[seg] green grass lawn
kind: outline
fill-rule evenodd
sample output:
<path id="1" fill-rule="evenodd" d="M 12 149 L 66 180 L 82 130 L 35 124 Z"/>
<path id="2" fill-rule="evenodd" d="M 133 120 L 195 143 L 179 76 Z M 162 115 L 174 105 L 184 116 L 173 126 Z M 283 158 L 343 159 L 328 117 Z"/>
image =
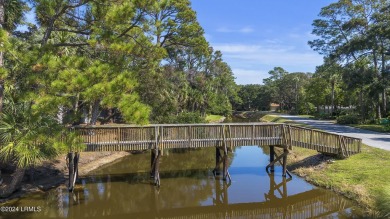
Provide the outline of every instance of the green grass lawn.
<path id="1" fill-rule="evenodd" d="M 347 197 L 357 201 L 357 202 L 368 210 L 371 216 L 382 217 L 390 217 L 390 151 L 387 151 L 363 145 L 362 149 L 362 153 L 354 155 L 346 159 L 336 160 L 332 163 L 326 163 L 324 168 L 303 167 L 295 170 L 293 172 L 299 175 L 304 176 L 308 181 L 325 188 L 331 189 L 346 196 Z M 293 152 L 303 157 L 310 156 L 310 153 L 297 148 L 298 149 Z"/>
<path id="2" fill-rule="evenodd" d="M 362 153 L 354 155 L 346 159 L 335 159 L 335 162 L 323 162 L 321 167 L 309 166 L 300 167 L 292 171 L 303 177 L 308 181 L 319 186 L 333 190 L 351 199 L 356 201 L 368 211 L 371 217 L 390 218 L 390 151 L 374 148 L 366 145 L 362 145 Z M 289 160 L 289 167 L 305 159 L 319 154 L 315 151 L 302 148 L 294 147 L 293 154 Z M 264 121 L 289 123 L 298 124 L 280 117 L 273 114 L 269 114 L 262 118 Z"/>
<path id="3" fill-rule="evenodd" d="M 208 123 L 211 123 L 221 121 L 224 117 L 225 116 L 217 115 L 207 115 L 205 119 Z"/>
<path id="4" fill-rule="evenodd" d="M 294 121 L 283 118 L 278 116 L 279 115 L 272 114 L 268 114 L 266 115 L 262 117 L 261 116 L 261 121 L 266 122 L 285 123 L 294 123 Z"/>
<path id="5" fill-rule="evenodd" d="M 306 124 L 298 123 L 295 121 L 291 120 L 281 117 L 280 117 L 276 114 L 268 114 L 264 116 L 259 119 L 263 122 L 267 122 L 284 123 L 298 126 L 305 127 L 310 127 L 310 126 Z"/>
<path id="6" fill-rule="evenodd" d="M 379 124 L 350 124 L 352 125 L 348 125 L 350 126 L 363 129 L 379 132 L 386 133 L 390 132 L 390 128 L 388 126 Z"/>

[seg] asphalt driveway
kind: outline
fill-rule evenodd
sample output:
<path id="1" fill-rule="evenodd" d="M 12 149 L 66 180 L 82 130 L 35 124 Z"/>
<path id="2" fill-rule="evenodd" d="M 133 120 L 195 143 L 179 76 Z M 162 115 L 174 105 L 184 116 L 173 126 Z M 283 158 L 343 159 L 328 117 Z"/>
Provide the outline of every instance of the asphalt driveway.
<path id="1" fill-rule="evenodd" d="M 390 134 L 382 133 L 366 130 L 356 128 L 342 125 L 335 124 L 331 121 L 321 120 L 316 120 L 290 115 L 278 115 L 280 116 L 297 122 L 306 124 L 319 129 L 329 132 L 343 135 L 357 138 L 361 138 L 363 143 L 370 146 L 383 149 L 390 151 Z"/>

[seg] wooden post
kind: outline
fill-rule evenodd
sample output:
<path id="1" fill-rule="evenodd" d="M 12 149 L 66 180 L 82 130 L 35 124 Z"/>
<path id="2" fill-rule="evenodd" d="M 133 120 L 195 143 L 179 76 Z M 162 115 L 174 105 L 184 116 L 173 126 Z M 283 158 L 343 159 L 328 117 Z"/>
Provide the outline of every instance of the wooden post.
<path id="1" fill-rule="evenodd" d="M 192 126 L 189 126 L 188 129 L 188 147 L 191 148 L 192 133 Z"/>
<path id="2" fill-rule="evenodd" d="M 159 150 L 152 150 L 151 153 L 151 162 L 152 162 L 151 166 L 150 177 L 154 179 L 154 183 L 156 186 L 160 186 L 160 182 L 159 169 L 160 163 L 161 151 Z"/>
<path id="3" fill-rule="evenodd" d="M 155 143 L 154 148 L 151 149 L 151 164 L 150 177 L 153 178 L 155 177 L 155 170 L 157 154 L 156 152 L 158 152 L 159 136 L 159 130 L 157 126 L 155 128 Z"/>
<path id="4" fill-rule="evenodd" d="M 221 157 L 220 149 L 217 146 L 216 149 L 216 162 L 215 167 L 213 171 L 214 175 L 220 175 L 221 168 L 220 167 L 222 155 Z"/>
<path id="5" fill-rule="evenodd" d="M 274 160 L 275 156 L 275 150 L 274 146 L 270 146 L 270 162 L 271 164 Z M 270 171 L 273 172 L 274 172 L 274 165 L 271 165 L 270 167 Z"/>
<path id="6" fill-rule="evenodd" d="M 284 148 L 283 164 L 283 177 L 286 177 L 287 169 L 287 163 L 288 149 L 286 148 Z"/>
<path id="7" fill-rule="evenodd" d="M 151 166 L 150 177 L 153 178 L 154 178 L 154 174 L 155 164 L 156 154 L 154 149 L 152 149 L 151 152 L 151 157 L 150 162 L 151 160 Z"/>
<path id="8" fill-rule="evenodd" d="M 73 152 L 69 152 L 67 157 L 68 161 L 69 181 L 68 185 L 68 189 L 71 193 L 73 190 L 73 186 L 74 170 L 74 163 L 73 163 L 74 161 L 73 156 L 74 158 L 74 154 Z"/>
<path id="9" fill-rule="evenodd" d="M 226 181 L 228 177 L 231 183 L 231 179 L 230 175 L 228 171 L 228 160 L 229 162 L 228 155 L 227 144 L 226 139 L 225 132 L 223 132 L 223 145 L 224 149 L 223 164 L 223 180 Z"/>
<path id="10" fill-rule="evenodd" d="M 227 153 L 224 153 L 223 162 L 223 180 L 226 181 L 228 174 L 228 158 Z"/>
<path id="11" fill-rule="evenodd" d="M 78 165 L 80 157 L 80 153 L 78 152 L 75 153 L 74 162 L 74 174 L 75 172 L 74 176 L 73 185 L 74 186 L 76 181 L 78 177 Z"/>
<path id="12" fill-rule="evenodd" d="M 154 184 L 159 187 L 160 187 L 160 177 L 159 172 L 160 162 L 161 152 L 159 149 L 157 152 L 157 156 L 155 161 L 154 176 Z"/>
<path id="13" fill-rule="evenodd" d="M 255 125 L 252 125 L 252 129 L 251 144 L 252 146 L 256 144 L 254 142 L 255 134 Z"/>
<path id="14" fill-rule="evenodd" d="M 119 126 L 117 129 L 117 142 L 119 148 L 120 146 L 121 136 L 121 132 Z"/>
<path id="15" fill-rule="evenodd" d="M 310 135 L 310 140 L 309 147 L 310 149 L 313 148 L 313 130 L 311 130 Z"/>
<path id="16" fill-rule="evenodd" d="M 69 152 L 67 156 L 68 162 L 69 179 L 68 186 L 68 190 L 71 192 L 73 192 L 75 183 L 77 179 L 78 175 L 78 170 L 79 156 L 80 156 L 78 152 L 74 153 L 75 152 Z"/>

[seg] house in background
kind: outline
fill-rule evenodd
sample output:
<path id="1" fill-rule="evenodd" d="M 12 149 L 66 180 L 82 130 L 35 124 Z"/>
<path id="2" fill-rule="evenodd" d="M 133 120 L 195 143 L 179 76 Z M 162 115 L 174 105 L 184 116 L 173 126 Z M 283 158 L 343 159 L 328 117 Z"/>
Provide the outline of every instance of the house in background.
<path id="1" fill-rule="evenodd" d="M 270 106 L 270 111 L 277 111 L 280 105 L 276 103 L 271 103 Z"/>

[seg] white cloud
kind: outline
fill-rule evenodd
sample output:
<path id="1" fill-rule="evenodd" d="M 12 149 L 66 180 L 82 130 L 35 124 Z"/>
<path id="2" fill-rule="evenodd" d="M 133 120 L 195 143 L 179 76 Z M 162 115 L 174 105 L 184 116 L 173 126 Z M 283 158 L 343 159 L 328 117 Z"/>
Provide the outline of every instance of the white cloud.
<path id="1" fill-rule="evenodd" d="M 232 71 L 236 79 L 237 80 L 235 80 L 237 84 L 262 84 L 263 80 L 263 79 L 268 77 L 268 73 L 260 70 L 253 70 L 237 68 L 232 69 Z"/>
<path id="2" fill-rule="evenodd" d="M 254 29 L 250 27 L 243 27 L 245 28 L 241 28 L 238 32 L 243 33 L 249 33 L 254 32 Z"/>
<path id="3" fill-rule="evenodd" d="M 262 47 L 257 46 L 241 44 L 221 44 L 219 45 L 215 45 L 214 48 L 223 52 L 224 53 L 248 53 L 246 52 L 253 53 L 259 51 L 259 49 Z"/>
<path id="4" fill-rule="evenodd" d="M 226 33 L 250 33 L 254 32 L 254 29 L 250 27 L 245 27 L 238 29 L 234 29 L 225 27 L 221 27 L 216 30 L 217 32 Z"/>
<path id="5" fill-rule="evenodd" d="M 214 48 L 221 51 L 228 63 L 241 63 L 241 67 L 244 63 L 247 65 L 253 66 L 257 65 L 278 66 L 286 66 L 286 68 L 295 69 L 292 71 L 314 71 L 315 67 L 316 66 L 322 63 L 322 56 L 318 55 L 316 52 L 307 50 L 307 47 L 302 48 L 298 48 L 290 45 L 288 46 L 280 45 L 266 42 L 262 44 L 220 44 L 214 45 Z"/>

